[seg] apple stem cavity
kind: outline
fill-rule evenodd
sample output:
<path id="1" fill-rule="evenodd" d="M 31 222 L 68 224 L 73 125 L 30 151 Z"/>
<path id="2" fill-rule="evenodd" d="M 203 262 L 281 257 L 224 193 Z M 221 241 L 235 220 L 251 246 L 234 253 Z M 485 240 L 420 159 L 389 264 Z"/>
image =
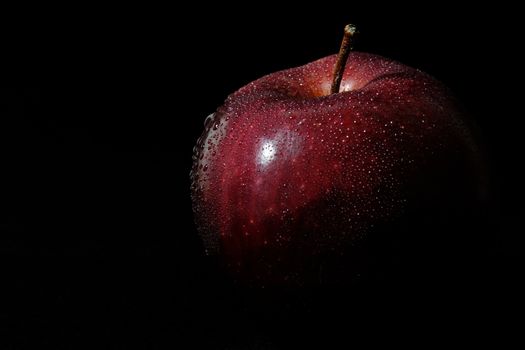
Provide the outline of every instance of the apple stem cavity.
<path id="1" fill-rule="evenodd" d="M 348 56 L 352 48 L 352 40 L 356 33 L 356 27 L 351 24 L 347 24 L 344 29 L 344 34 L 341 45 L 338 55 L 336 63 L 334 68 L 333 79 L 330 93 L 334 94 L 339 92 L 342 79 Z"/>

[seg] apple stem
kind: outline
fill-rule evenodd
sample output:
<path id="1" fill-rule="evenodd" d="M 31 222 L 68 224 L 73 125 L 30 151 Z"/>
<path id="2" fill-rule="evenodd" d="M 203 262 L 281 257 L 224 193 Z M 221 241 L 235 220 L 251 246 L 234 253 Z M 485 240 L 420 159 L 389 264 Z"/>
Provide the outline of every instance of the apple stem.
<path id="1" fill-rule="evenodd" d="M 339 52 L 338 54 L 337 61 L 334 68 L 333 79 L 330 94 L 339 93 L 340 86 L 342 79 L 348 56 L 352 48 L 352 39 L 356 32 L 356 27 L 351 24 L 347 24 L 344 29 L 344 34 Z"/>

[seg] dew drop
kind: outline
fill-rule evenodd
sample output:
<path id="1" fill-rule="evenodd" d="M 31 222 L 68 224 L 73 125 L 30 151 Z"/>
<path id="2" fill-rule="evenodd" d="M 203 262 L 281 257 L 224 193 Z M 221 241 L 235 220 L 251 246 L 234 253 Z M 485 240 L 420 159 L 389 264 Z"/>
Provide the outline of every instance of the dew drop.
<path id="1" fill-rule="evenodd" d="M 205 128 L 209 128 L 209 127 L 215 118 L 215 113 L 211 113 L 213 114 L 208 115 L 205 120 L 204 123 Z"/>

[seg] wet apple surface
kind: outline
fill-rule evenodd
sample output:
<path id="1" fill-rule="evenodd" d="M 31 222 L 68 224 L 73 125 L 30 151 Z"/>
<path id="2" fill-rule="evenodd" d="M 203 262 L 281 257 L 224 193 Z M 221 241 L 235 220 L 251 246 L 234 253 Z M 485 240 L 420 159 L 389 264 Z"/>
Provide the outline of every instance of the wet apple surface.
<path id="1" fill-rule="evenodd" d="M 339 93 L 330 94 L 333 70 L 337 55 L 330 56 L 300 67 L 274 73 L 253 82 L 231 95 L 219 109 L 205 120 L 205 130 L 194 149 L 194 163 L 191 176 L 194 210 L 198 227 L 209 254 L 218 254 L 237 279 L 260 285 L 317 283 L 324 281 L 349 279 L 350 270 L 357 273 L 368 253 L 357 252 L 368 239 L 407 215 L 429 216 L 440 222 L 450 215 L 461 216 L 483 196 L 482 164 L 478 149 L 467 121 L 445 87 L 427 74 L 388 59 L 365 53 L 353 52 L 348 58 Z"/>

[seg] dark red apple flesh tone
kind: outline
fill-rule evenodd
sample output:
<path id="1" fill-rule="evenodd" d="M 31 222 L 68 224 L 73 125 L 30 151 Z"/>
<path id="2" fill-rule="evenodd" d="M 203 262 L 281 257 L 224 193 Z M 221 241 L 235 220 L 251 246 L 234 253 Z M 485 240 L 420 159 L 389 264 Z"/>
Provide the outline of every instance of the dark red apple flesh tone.
<path id="1" fill-rule="evenodd" d="M 406 216 L 418 213 L 445 220 L 449 212 L 461 216 L 461 211 L 472 206 L 481 194 L 480 156 L 472 135 L 456 103 L 443 85 L 425 73 L 385 58 L 353 51 L 347 59 L 339 93 L 330 94 L 337 55 L 329 56 L 303 66 L 270 74 L 247 85 L 228 97 L 223 106 L 206 119 L 204 132 L 195 146 L 192 174 L 192 196 L 197 225 L 208 253 L 219 255 L 237 279 L 261 285 L 318 283 L 323 264 L 335 257 L 336 280 L 346 281 L 345 273 L 359 273 L 359 264 L 353 256 L 364 255 L 357 250 L 377 229 Z"/>

